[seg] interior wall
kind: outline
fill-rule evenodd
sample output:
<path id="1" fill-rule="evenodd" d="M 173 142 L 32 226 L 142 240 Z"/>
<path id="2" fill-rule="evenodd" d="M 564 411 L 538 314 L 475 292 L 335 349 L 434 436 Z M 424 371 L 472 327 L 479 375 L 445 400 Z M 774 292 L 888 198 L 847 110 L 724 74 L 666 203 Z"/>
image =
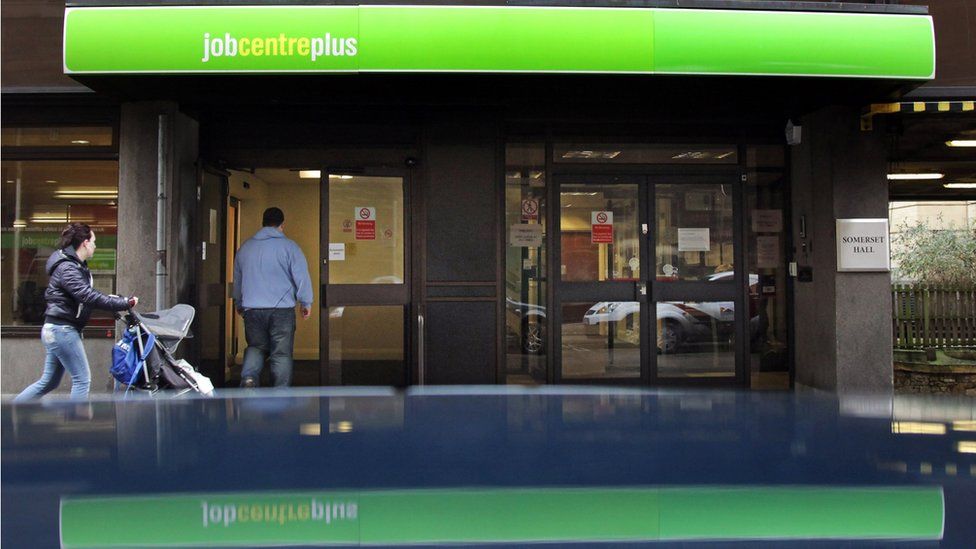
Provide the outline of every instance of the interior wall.
<path id="1" fill-rule="evenodd" d="M 321 315 L 320 285 L 316 282 L 320 279 L 320 245 L 319 241 L 320 209 L 319 185 L 318 180 L 303 180 L 285 183 L 277 180 L 272 183 L 261 178 L 259 174 L 231 170 L 229 180 L 229 195 L 240 200 L 240 237 L 242 243 L 253 236 L 261 229 L 263 211 L 272 205 L 281 208 L 285 216 L 284 231 L 286 236 L 298 244 L 307 259 L 312 285 L 314 301 L 310 318 L 305 322 L 299 317 L 296 327 L 294 356 L 296 360 L 319 360 L 319 326 Z M 241 363 L 246 345 L 242 318 L 235 316 L 238 326 L 237 363 Z"/>

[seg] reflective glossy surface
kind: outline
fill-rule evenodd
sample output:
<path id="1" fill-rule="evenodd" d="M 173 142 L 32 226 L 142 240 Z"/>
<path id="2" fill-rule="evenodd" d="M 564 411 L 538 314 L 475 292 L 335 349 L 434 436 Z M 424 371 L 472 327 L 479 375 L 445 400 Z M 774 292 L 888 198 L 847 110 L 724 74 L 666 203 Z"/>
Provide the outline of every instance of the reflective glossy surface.
<path id="1" fill-rule="evenodd" d="M 909 541 L 898 546 L 972 546 L 976 536 L 976 400 L 959 398 L 820 396 L 809 394 L 615 390 L 605 389 L 416 388 L 403 392 L 358 389 L 279 393 L 228 393 L 218 399 L 101 401 L 85 404 L 56 401 L 2 407 L 2 533 L 4 545 L 14 548 L 59 545 L 59 504 L 65 503 L 65 529 L 76 528 L 85 515 L 104 527 L 89 535 L 119 531 L 109 525 L 158 521 L 158 527 L 139 532 L 141 542 L 179 534 L 179 513 L 166 510 L 189 501 L 189 520 L 205 525 L 202 536 L 247 531 L 227 525 L 227 501 L 240 498 L 252 523 L 262 501 L 298 494 L 294 507 L 282 506 L 273 535 L 294 534 L 292 544 L 302 544 L 296 517 L 328 514 L 336 522 L 323 532 L 353 536 L 336 543 L 434 543 L 423 532 L 451 526 L 458 537 L 439 541 L 475 543 L 584 542 L 695 539 L 730 539 L 735 547 L 837 546 L 823 537 L 830 528 L 854 532 L 869 519 L 823 523 L 822 516 L 842 511 L 833 494 L 885 487 L 883 502 L 896 505 L 908 486 L 932 504 L 905 507 L 909 518 L 923 519 L 938 511 L 940 488 L 945 500 L 945 529 L 941 540 Z M 650 533 L 598 524 L 621 536 L 596 538 L 588 528 L 602 504 L 623 511 L 653 506 L 659 528 Z M 380 530 L 381 498 L 432 498 L 444 506 L 407 504 L 388 517 L 418 528 L 398 527 L 394 537 L 366 537 L 367 527 Z M 887 546 L 885 524 L 844 546 Z M 501 507 L 497 514 L 473 516 L 458 523 L 457 513 L 496 501 Z M 665 529 L 682 508 L 692 534 Z M 256 529 L 240 545 L 263 543 Z M 590 502 L 577 511 L 565 506 L 575 498 Z M 119 514 L 96 516 L 114 500 Z M 141 505 L 118 497 L 149 496 Z M 770 492 L 785 503 L 771 506 Z M 346 528 L 356 519 L 360 530 Z M 812 530 L 798 539 L 806 524 Z"/>

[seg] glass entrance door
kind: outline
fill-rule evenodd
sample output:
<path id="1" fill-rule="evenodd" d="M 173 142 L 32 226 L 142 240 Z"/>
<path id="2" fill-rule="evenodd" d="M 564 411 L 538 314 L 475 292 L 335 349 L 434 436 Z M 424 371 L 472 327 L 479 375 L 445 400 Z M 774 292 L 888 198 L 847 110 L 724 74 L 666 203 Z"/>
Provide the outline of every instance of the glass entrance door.
<path id="1" fill-rule="evenodd" d="M 741 274 L 736 270 L 740 224 L 739 185 L 732 177 L 698 177 L 680 180 L 634 176 L 600 177 L 591 176 L 565 177 L 557 179 L 559 203 L 555 249 L 555 379 L 566 384 L 594 382 L 657 384 L 694 381 L 733 382 L 744 380 L 744 341 L 748 315 L 736 315 L 736 310 L 742 311 L 746 289 Z"/>
<path id="2" fill-rule="evenodd" d="M 403 175 L 386 173 L 323 173 L 322 280 L 326 321 L 321 323 L 322 359 L 322 381 L 329 385 L 386 385 L 403 386 L 408 383 L 410 356 L 408 351 L 407 322 L 410 307 L 408 225 L 406 218 L 408 195 Z"/>

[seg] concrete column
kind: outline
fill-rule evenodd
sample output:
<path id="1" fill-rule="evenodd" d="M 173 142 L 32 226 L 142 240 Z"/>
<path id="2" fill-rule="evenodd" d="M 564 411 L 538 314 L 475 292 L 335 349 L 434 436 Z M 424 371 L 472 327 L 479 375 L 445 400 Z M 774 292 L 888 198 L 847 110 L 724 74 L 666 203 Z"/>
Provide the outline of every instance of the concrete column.
<path id="1" fill-rule="evenodd" d="M 851 107 L 830 107 L 802 117 L 802 144 L 792 146 L 792 183 L 795 256 L 799 266 L 812 268 L 812 281 L 795 283 L 795 333 L 796 381 L 798 385 L 839 392 L 891 391 L 893 383 L 892 360 L 891 282 L 889 273 L 837 273 L 836 240 L 836 218 L 885 218 L 888 214 L 888 194 L 886 153 L 883 124 L 877 124 L 872 132 L 859 131 L 859 109 Z M 801 216 L 805 217 L 806 237 L 800 237 Z"/>
<path id="2" fill-rule="evenodd" d="M 164 307 L 192 299 L 190 290 L 192 286 L 194 229 L 192 223 L 195 216 L 197 178 L 195 165 L 198 153 L 198 124 L 178 110 L 177 104 L 170 102 L 133 102 L 122 105 L 120 127 L 119 233 L 118 238 L 117 285 L 120 292 L 140 296 L 140 310 L 149 311 L 160 308 L 156 301 L 157 278 L 165 287 Z M 163 172 L 165 181 L 167 242 L 167 277 L 156 276 L 157 184 L 160 161 L 159 139 L 161 114 L 166 116 L 163 126 Z"/>

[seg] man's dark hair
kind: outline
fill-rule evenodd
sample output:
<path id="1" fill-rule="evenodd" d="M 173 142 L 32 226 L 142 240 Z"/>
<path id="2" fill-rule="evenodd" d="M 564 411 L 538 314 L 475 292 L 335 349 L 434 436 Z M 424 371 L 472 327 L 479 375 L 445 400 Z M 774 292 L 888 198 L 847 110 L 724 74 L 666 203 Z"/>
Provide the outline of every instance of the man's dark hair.
<path id="1" fill-rule="evenodd" d="M 263 212 L 263 227 L 279 227 L 284 221 L 284 215 L 281 209 L 274 207 L 270 207 Z"/>
<path id="2" fill-rule="evenodd" d="M 71 247 L 76 249 L 80 246 L 82 242 L 91 238 L 92 234 L 90 226 L 83 223 L 75 222 L 70 224 L 62 231 L 58 247 L 60 249 Z"/>

